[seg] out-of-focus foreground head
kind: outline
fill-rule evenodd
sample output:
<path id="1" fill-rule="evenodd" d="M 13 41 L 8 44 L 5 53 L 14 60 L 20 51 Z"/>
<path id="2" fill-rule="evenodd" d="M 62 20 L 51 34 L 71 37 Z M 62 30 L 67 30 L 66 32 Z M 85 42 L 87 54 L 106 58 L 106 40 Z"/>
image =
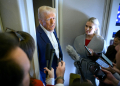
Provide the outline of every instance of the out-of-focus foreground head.
<path id="1" fill-rule="evenodd" d="M 11 31 L 11 32 L 8 33 L 12 34 L 14 37 L 15 35 L 15 37 L 18 41 L 19 42 L 19 46 L 27 55 L 30 61 L 32 60 L 35 48 L 35 42 L 33 38 L 29 33 L 22 31 L 16 31 L 16 33 L 18 33 L 24 40 L 19 41 L 19 37 L 17 37 L 15 33 Z"/>
<path id="2" fill-rule="evenodd" d="M 15 37 L 8 33 L 0 33 L 0 85 L 3 86 L 29 86 L 29 72 L 30 64 L 27 56 L 24 52 L 23 50 L 18 47 L 18 42 L 15 38 Z"/>

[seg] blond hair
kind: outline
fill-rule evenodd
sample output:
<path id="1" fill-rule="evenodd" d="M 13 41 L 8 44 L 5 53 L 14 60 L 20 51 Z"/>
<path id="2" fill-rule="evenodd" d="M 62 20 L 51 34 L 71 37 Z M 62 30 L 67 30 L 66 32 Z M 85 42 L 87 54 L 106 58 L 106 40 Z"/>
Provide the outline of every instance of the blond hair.
<path id="1" fill-rule="evenodd" d="M 44 17 L 44 13 L 48 13 L 46 14 L 52 13 L 56 14 L 56 9 L 49 6 L 42 6 L 38 8 L 38 19 L 43 19 Z"/>
<path id="2" fill-rule="evenodd" d="M 92 17 L 88 19 L 88 21 L 93 23 L 97 29 L 95 32 L 95 34 L 99 35 L 100 34 L 99 25 L 100 25 L 98 19 L 94 17 Z"/>

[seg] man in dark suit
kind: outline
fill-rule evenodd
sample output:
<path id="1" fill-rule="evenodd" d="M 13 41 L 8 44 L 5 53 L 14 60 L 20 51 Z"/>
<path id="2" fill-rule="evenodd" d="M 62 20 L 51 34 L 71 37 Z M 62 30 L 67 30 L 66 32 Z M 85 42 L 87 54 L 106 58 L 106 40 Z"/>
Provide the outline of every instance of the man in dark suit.
<path id="1" fill-rule="evenodd" d="M 60 57 L 62 61 L 63 60 L 63 56 L 59 41 L 57 37 L 57 35 L 55 29 L 56 16 L 56 12 L 55 8 L 54 8 L 47 6 L 41 6 L 40 8 L 39 6 L 38 13 L 38 17 L 40 25 L 36 28 L 37 42 L 38 56 L 40 71 L 40 76 L 41 82 L 42 80 L 44 84 L 45 82 L 45 80 L 46 76 L 44 72 L 44 67 L 46 67 L 46 62 L 45 55 L 46 47 L 47 43 L 50 43 L 50 47 L 51 49 L 55 49 L 55 57 L 54 55 L 52 66 L 55 71 L 54 73 L 57 73 L 56 72 L 56 68 L 58 63 L 58 61 Z M 56 76 L 56 74 L 55 74 L 55 78 Z"/>

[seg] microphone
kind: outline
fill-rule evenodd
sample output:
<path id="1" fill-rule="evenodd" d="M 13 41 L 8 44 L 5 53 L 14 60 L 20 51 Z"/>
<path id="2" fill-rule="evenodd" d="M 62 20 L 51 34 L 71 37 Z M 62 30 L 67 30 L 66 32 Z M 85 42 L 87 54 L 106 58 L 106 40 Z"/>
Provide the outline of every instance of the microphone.
<path id="1" fill-rule="evenodd" d="M 46 66 L 48 69 L 48 66 L 50 58 L 50 45 L 51 44 L 47 43 L 46 48 L 45 56 L 46 62 Z M 46 72 L 46 77 L 47 79 L 48 72 Z"/>
<path id="2" fill-rule="evenodd" d="M 83 81 L 87 82 L 87 81 L 84 76 L 83 71 L 82 72 L 80 61 L 75 61 L 74 64 L 77 69 L 79 69 L 79 70 L 81 74 L 81 78 L 82 76 Z"/>
<path id="3" fill-rule="evenodd" d="M 51 68 L 54 56 L 55 52 L 55 49 L 51 49 L 50 61 L 48 69 L 51 70 Z"/>
<path id="4" fill-rule="evenodd" d="M 76 51 L 71 45 L 67 45 L 66 48 L 66 50 L 69 55 L 72 59 L 76 61 L 77 60 L 79 60 L 80 56 L 78 55 Z"/>
<path id="5" fill-rule="evenodd" d="M 59 61 L 60 63 L 62 59 L 63 58 L 59 56 Z"/>

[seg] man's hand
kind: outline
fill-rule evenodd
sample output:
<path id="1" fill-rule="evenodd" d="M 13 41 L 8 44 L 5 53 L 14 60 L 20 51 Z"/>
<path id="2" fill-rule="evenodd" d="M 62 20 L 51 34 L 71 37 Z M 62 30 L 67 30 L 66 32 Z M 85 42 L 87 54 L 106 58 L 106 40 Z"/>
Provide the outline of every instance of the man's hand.
<path id="1" fill-rule="evenodd" d="M 56 73 L 57 77 L 62 76 L 60 77 L 64 77 L 65 67 L 65 63 L 66 62 L 62 61 L 58 63 L 58 68 L 57 66 Z"/>
<path id="2" fill-rule="evenodd" d="M 56 78 L 57 82 L 58 83 L 62 83 L 63 84 L 64 83 L 64 79 L 65 67 L 65 63 L 66 62 L 62 61 L 58 63 L 58 68 L 57 66 L 56 72 L 57 80 Z"/>
<path id="3" fill-rule="evenodd" d="M 107 76 L 106 77 L 103 82 L 109 84 L 113 84 L 111 85 L 118 86 L 116 85 L 120 82 L 112 75 L 112 73 L 104 69 L 101 70 L 106 73 Z M 95 78 L 100 79 L 98 77 Z"/>
<path id="4" fill-rule="evenodd" d="M 111 68 L 110 64 L 108 68 L 106 68 L 101 66 L 101 68 L 109 71 L 113 74 L 116 72 L 113 68 L 112 66 Z"/>
<path id="5" fill-rule="evenodd" d="M 47 67 L 43 68 L 45 69 L 44 73 L 46 73 L 47 70 L 48 74 L 48 78 L 54 78 L 54 69 L 52 67 L 50 71 Z"/>
<path id="6" fill-rule="evenodd" d="M 114 71 L 115 71 L 120 74 L 120 70 L 117 68 L 115 63 L 113 63 L 113 67 Z"/>
<path id="7" fill-rule="evenodd" d="M 120 70 L 117 68 L 115 63 L 113 63 L 113 67 L 109 66 L 108 68 L 105 68 L 101 66 L 101 68 L 102 68 L 109 71 L 114 74 L 116 71 L 119 75 L 120 74 Z"/>

